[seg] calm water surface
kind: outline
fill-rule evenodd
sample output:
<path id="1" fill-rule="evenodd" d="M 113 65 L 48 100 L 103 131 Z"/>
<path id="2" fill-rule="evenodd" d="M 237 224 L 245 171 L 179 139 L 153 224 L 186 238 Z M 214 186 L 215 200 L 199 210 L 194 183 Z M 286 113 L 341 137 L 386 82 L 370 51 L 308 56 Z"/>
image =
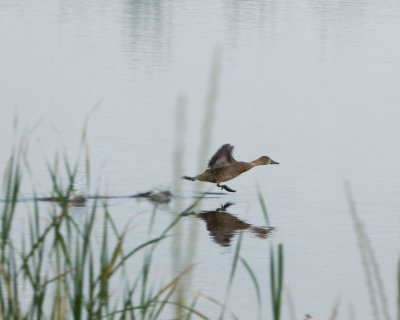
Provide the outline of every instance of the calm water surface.
<path id="1" fill-rule="evenodd" d="M 399 255 L 400 125 L 400 2 L 391 0 L 347 1 L 236 0 L 172 1 L 5 1 L 0 3 L 0 101 L 1 169 L 13 142 L 13 116 L 17 112 L 20 128 L 33 128 L 29 156 L 33 176 L 24 180 L 23 193 L 29 197 L 33 187 L 44 196 L 50 189 L 44 158 L 53 158 L 56 150 L 65 150 L 72 159 L 76 154 L 85 117 L 89 114 L 88 139 L 94 180 L 105 194 L 126 195 L 158 188 L 180 190 L 170 203 L 159 206 L 154 233 L 161 231 L 174 217 L 178 208 L 189 204 L 198 191 L 195 183 L 180 180 L 175 173 L 174 150 L 177 133 L 176 107 L 179 95 L 187 96 L 184 130 L 178 134 L 184 142 L 183 172 L 188 175 L 198 174 L 203 122 L 213 54 L 218 47 L 221 54 L 221 73 L 208 157 L 223 143 L 233 143 L 235 159 L 249 161 L 267 154 L 281 165 L 257 168 L 227 184 L 238 192 L 234 194 L 207 196 L 186 221 L 198 221 L 198 239 L 194 261 L 198 263 L 193 276 L 194 288 L 223 301 L 238 230 L 244 230 L 242 253 L 254 269 L 267 297 L 269 250 L 270 244 L 285 243 L 285 287 L 290 289 L 298 320 L 308 313 L 315 319 L 327 318 L 337 297 L 341 299 L 340 318 L 349 318 L 350 304 L 359 319 L 372 319 L 362 267 L 344 190 L 344 180 L 350 181 L 358 210 L 365 224 L 377 255 L 391 313 L 395 317 L 396 289 L 396 269 Z M 134 220 L 130 239 L 132 246 L 146 235 L 152 203 L 132 199 L 114 199 L 109 202 L 117 222 L 121 227 Z M 243 268 L 239 268 L 228 306 L 242 319 L 255 319 L 257 314 L 256 298 L 251 280 Z M 263 192 L 274 231 L 270 233 L 261 228 L 266 225 L 257 199 L 256 184 Z M 170 245 L 167 241 L 158 257 L 155 274 L 170 264 Z M 86 178 L 82 171 L 78 185 L 83 190 Z M 217 309 L 207 307 L 210 318 L 216 318 Z M 84 216 L 88 208 L 82 207 L 73 209 Z M 263 318 L 271 314 L 266 301 Z M 185 231 L 183 242 L 188 242 L 192 235 Z M 216 228 L 222 221 L 225 229 Z M 284 318 L 288 316 L 285 301 Z M 21 224 L 25 211 L 21 208 Z"/>

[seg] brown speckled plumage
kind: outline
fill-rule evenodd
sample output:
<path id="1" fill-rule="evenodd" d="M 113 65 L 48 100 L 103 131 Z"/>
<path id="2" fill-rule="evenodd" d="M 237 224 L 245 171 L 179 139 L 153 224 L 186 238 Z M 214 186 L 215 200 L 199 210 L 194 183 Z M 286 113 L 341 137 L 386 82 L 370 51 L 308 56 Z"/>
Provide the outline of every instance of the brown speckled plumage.
<path id="1" fill-rule="evenodd" d="M 194 177 L 190 177 L 184 176 L 184 179 L 193 181 L 197 180 L 206 182 L 216 183 L 220 187 L 230 192 L 234 192 L 236 191 L 231 189 L 227 186 L 219 183 L 231 180 L 235 178 L 239 175 L 245 172 L 258 165 L 279 164 L 266 156 L 263 156 L 251 162 L 245 162 L 237 161 L 232 157 L 233 146 L 229 144 L 225 144 L 220 148 L 210 160 L 208 164 L 208 169 L 202 173 Z"/>

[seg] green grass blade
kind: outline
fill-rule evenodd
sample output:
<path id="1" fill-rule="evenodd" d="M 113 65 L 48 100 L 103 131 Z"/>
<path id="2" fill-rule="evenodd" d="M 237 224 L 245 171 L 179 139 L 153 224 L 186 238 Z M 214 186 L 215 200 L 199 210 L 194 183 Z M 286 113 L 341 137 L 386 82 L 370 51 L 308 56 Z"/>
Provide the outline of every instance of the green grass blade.
<path id="1" fill-rule="evenodd" d="M 268 213 L 265 202 L 262 195 L 260 190 L 258 188 L 258 197 L 262 210 L 267 227 L 271 227 L 270 220 L 268 214 Z"/>
<path id="2" fill-rule="evenodd" d="M 261 320 L 261 290 L 257 279 L 252 269 L 245 259 L 241 257 L 240 260 L 244 266 L 246 270 L 250 276 L 252 280 L 256 293 L 257 297 L 258 311 L 259 317 Z"/>
<path id="3" fill-rule="evenodd" d="M 224 320 L 225 312 L 228 301 L 229 294 L 232 286 L 236 270 L 240 255 L 240 251 L 242 240 L 243 233 L 241 232 L 240 231 L 237 244 L 235 249 L 234 258 L 232 262 L 232 264 L 228 282 L 226 291 L 225 295 L 224 304 L 219 317 L 220 320 Z"/>

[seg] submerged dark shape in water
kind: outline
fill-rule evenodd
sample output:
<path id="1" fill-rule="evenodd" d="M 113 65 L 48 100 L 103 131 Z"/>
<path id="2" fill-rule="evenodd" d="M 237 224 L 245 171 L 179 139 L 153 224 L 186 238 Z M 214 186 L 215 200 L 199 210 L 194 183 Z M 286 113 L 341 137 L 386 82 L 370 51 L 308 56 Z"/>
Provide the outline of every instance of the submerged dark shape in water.
<path id="1" fill-rule="evenodd" d="M 171 199 L 172 195 L 173 194 L 169 191 L 168 190 L 164 191 L 150 191 L 142 193 L 139 193 L 130 197 L 134 198 L 144 198 L 156 203 L 169 203 Z"/>
<path id="2" fill-rule="evenodd" d="M 83 196 L 76 196 L 67 200 L 68 204 L 72 205 L 73 206 L 84 206 L 86 202 L 87 199 Z M 63 200 L 62 198 L 54 196 L 50 196 L 52 197 L 43 197 L 37 198 L 35 199 L 39 201 L 52 202 L 62 202 Z"/>
<path id="3" fill-rule="evenodd" d="M 85 196 L 79 195 L 81 196 L 76 196 L 71 198 L 67 201 L 69 205 L 76 206 L 84 206 L 87 200 L 92 199 L 111 199 L 134 198 L 141 198 L 146 199 L 153 202 L 161 204 L 162 203 L 169 203 L 173 194 L 170 191 L 166 190 L 164 191 L 151 191 L 140 193 L 134 195 L 128 196 L 114 196 L 102 195 L 90 196 L 92 195 Z M 49 197 L 44 197 L 34 198 L 30 200 L 35 200 L 49 202 L 61 202 L 65 200 L 60 197 L 54 196 Z"/>
<path id="4" fill-rule="evenodd" d="M 254 234 L 258 237 L 264 239 L 268 237 L 270 233 L 274 228 L 262 227 L 256 227 L 252 225 L 241 220 L 230 213 L 226 212 L 226 209 L 234 203 L 229 202 L 214 210 L 208 211 L 202 211 L 198 213 L 195 213 L 196 217 L 197 217 L 205 221 L 207 225 L 207 229 L 210 233 L 215 242 L 222 246 L 227 247 L 231 245 L 231 242 L 234 236 L 238 231 L 247 230 Z"/>
<path id="5" fill-rule="evenodd" d="M 216 183 L 218 187 L 229 192 L 237 192 L 226 185 L 220 185 L 220 183 L 231 180 L 254 167 L 260 165 L 279 164 L 267 156 L 263 156 L 251 162 L 236 161 L 232 156 L 233 146 L 229 144 L 225 144 L 218 150 L 210 160 L 208 164 L 208 169 L 202 173 L 194 177 L 183 176 L 182 179 L 193 181 L 197 180 L 207 182 Z"/>

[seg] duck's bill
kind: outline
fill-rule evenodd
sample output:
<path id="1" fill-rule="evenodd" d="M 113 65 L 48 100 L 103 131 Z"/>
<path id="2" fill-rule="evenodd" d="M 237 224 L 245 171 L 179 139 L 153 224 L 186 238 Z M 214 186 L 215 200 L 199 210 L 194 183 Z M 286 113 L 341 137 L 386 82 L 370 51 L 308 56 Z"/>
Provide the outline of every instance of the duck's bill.
<path id="1" fill-rule="evenodd" d="M 271 164 L 279 164 L 279 162 L 277 162 L 271 159 Z"/>

